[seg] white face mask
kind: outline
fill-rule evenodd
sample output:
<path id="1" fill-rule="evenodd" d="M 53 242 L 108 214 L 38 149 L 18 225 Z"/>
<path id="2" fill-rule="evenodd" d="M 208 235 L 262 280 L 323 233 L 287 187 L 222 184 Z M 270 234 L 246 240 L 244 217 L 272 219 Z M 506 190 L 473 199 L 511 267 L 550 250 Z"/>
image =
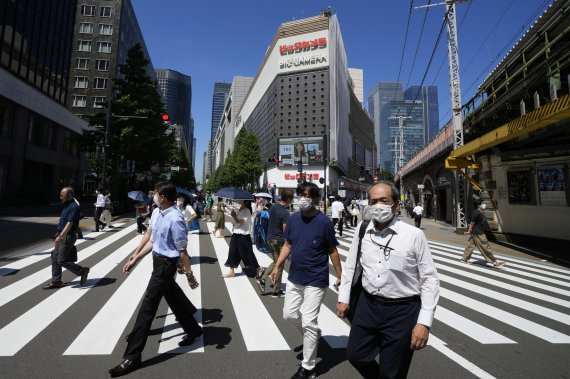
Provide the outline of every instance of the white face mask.
<path id="1" fill-rule="evenodd" d="M 160 207 L 160 203 L 159 196 L 158 194 L 155 194 L 153 198 L 154 203 L 159 207 Z"/>
<path id="2" fill-rule="evenodd" d="M 299 206 L 302 211 L 306 211 L 310 209 L 313 206 L 312 199 L 304 197 L 301 197 L 298 202 Z"/>
<path id="3" fill-rule="evenodd" d="M 183 201 L 177 201 L 177 203 L 176 203 L 179 208 L 181 208 L 183 205 L 184 204 Z"/>
<path id="4" fill-rule="evenodd" d="M 481 209 L 484 210 L 486 209 L 486 204 L 481 204 Z"/>
<path id="5" fill-rule="evenodd" d="M 374 219 L 375 220 L 380 223 L 384 223 L 388 221 L 392 218 L 394 214 L 392 211 L 392 206 L 387 204 L 375 204 L 370 207 L 370 211 Z"/>

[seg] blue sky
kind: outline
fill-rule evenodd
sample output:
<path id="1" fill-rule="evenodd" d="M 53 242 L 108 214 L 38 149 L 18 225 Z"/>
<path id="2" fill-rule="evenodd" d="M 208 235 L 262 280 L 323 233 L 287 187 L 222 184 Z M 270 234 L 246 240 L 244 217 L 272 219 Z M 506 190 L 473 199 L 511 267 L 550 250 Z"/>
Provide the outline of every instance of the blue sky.
<path id="1" fill-rule="evenodd" d="M 337 12 L 350 66 L 364 69 L 364 96 L 377 81 L 397 81 L 410 5 L 408 0 L 330 0 L 325 2 L 313 0 L 290 0 L 286 1 L 266 0 L 213 0 L 205 1 L 171 0 L 154 1 L 132 0 L 153 64 L 157 68 L 167 68 L 176 70 L 192 77 L 192 112 L 195 122 L 195 136 L 197 140 L 196 165 L 196 177 L 201 182 L 203 154 L 210 135 L 213 86 L 216 81 L 230 82 L 235 75 L 254 76 L 279 25 L 290 20 L 313 16 L 329 5 Z M 462 24 L 459 34 L 459 46 L 462 95 L 464 103 L 474 95 L 478 86 L 534 21 L 526 25 L 531 16 L 548 6 L 553 0 L 475 0 L 457 5 L 458 24 Z M 412 10 L 407 42 L 400 77 L 404 85 L 419 85 L 424 74 L 442 23 L 444 6 L 429 8 L 413 71 L 412 64 L 426 10 Z M 447 58 L 447 35 L 445 30 L 423 85 L 438 85 L 440 112 L 440 126 L 450 118 L 449 81 Z M 429 0 L 413 0 L 414 6 L 427 4 Z M 497 56 L 506 45 L 506 52 Z"/>

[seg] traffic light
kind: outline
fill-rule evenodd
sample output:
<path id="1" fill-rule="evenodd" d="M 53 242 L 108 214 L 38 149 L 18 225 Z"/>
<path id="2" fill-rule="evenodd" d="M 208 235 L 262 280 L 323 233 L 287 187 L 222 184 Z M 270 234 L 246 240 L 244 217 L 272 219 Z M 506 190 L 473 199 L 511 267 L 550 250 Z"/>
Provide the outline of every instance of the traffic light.
<path id="1" fill-rule="evenodd" d="M 162 121 L 164 122 L 168 122 L 170 119 L 170 117 L 168 113 L 163 113 L 161 116 Z"/>
<path id="2" fill-rule="evenodd" d="M 320 177 L 322 178 L 319 178 L 319 182 L 320 184 L 324 184 L 325 182 L 325 181 L 324 177 Z"/>

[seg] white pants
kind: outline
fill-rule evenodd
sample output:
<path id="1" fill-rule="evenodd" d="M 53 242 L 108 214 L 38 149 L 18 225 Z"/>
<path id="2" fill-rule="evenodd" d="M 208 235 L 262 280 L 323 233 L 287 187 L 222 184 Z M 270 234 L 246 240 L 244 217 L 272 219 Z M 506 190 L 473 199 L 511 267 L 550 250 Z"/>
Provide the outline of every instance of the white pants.
<path id="1" fill-rule="evenodd" d="M 100 221 L 106 224 L 106 225 L 110 225 L 112 220 L 112 216 L 110 211 L 106 209 L 102 212 L 100 219 Z"/>
<path id="2" fill-rule="evenodd" d="M 287 287 L 284 303 L 283 315 L 284 319 L 291 322 L 303 336 L 303 358 L 302 365 L 306 370 L 313 370 L 316 364 L 318 337 L 318 314 L 326 292 L 326 288 L 321 288 L 294 284 L 289 281 Z"/>

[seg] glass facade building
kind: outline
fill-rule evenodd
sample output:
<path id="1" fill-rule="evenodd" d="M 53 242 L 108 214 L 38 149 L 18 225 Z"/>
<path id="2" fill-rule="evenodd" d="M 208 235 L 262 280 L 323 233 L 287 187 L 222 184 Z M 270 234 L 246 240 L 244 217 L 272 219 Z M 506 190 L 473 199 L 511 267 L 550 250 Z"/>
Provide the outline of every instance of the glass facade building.
<path id="1" fill-rule="evenodd" d="M 67 91 L 73 38 L 74 18 L 76 7 L 76 1 L 64 0 L 0 0 L 0 40 L 2 44 L 0 60 L 0 66 L 59 103 L 65 104 Z"/>
<path id="2" fill-rule="evenodd" d="M 404 91 L 404 100 L 412 100 L 412 101 L 416 99 L 422 101 L 424 124 L 424 131 L 425 139 L 424 144 L 427 144 L 439 131 L 439 115 L 438 92 L 437 86 L 427 86 L 421 87 L 417 86 L 413 86 Z"/>
<path id="3" fill-rule="evenodd" d="M 214 141 L 217 130 L 224 112 L 224 108 L 231 89 L 231 83 L 215 82 L 214 89 L 212 105 L 211 128 L 211 136 L 210 141 Z M 213 151 L 210 151 L 208 164 L 209 168 L 208 173 L 213 172 L 214 163 L 212 159 L 213 155 Z"/>

